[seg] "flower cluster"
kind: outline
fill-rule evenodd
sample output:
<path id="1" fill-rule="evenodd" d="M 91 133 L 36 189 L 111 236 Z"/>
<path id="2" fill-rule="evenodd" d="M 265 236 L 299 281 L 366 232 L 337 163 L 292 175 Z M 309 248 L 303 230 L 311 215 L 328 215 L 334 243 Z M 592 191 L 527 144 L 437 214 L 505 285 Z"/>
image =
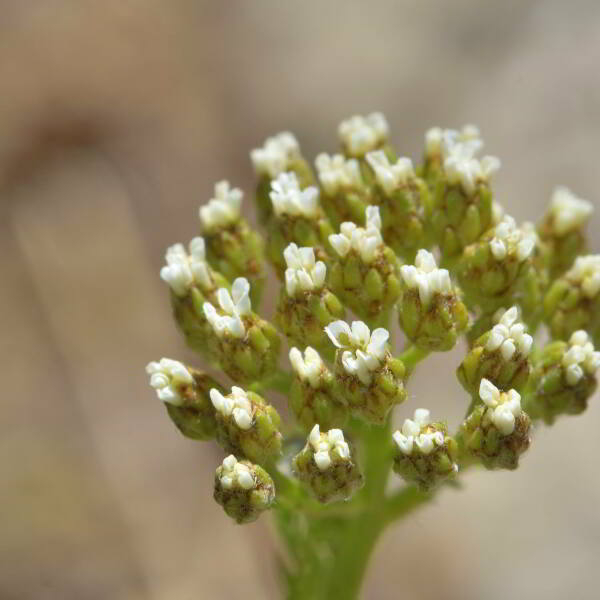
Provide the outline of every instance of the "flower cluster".
<path id="1" fill-rule="evenodd" d="M 374 112 L 366 116 L 356 115 L 340 123 L 338 129 L 338 133 L 344 149 L 349 156 L 363 157 L 366 153 L 379 147 L 386 143 L 389 135 L 389 126 L 386 119 L 382 113 L 378 112 Z"/>

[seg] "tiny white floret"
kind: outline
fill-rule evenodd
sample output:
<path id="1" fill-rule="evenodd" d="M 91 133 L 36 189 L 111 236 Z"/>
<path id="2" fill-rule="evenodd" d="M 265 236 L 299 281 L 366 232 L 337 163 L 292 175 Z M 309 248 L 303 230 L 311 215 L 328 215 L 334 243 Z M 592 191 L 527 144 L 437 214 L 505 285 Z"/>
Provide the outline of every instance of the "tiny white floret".
<path id="1" fill-rule="evenodd" d="M 315 162 L 318 177 L 322 187 L 326 194 L 333 195 L 344 189 L 356 189 L 362 187 L 362 177 L 358 160 L 354 159 L 346 159 L 342 154 L 329 155 L 325 153 L 321 153 L 316 157 Z"/>
<path id="2" fill-rule="evenodd" d="M 429 306 L 433 298 L 436 294 L 449 295 L 453 293 L 452 285 L 449 273 L 447 269 L 438 269 L 433 254 L 424 249 L 420 249 L 417 253 L 415 261 L 415 265 L 401 265 L 400 272 L 405 285 L 410 289 L 417 289 L 421 303 L 425 306 Z"/>
<path id="3" fill-rule="evenodd" d="M 155 361 L 149 363 L 146 367 L 146 371 L 150 376 L 150 384 L 156 391 L 158 398 L 164 402 L 172 404 L 177 406 L 183 404 L 184 399 L 180 392 L 182 386 L 186 386 L 192 384 L 194 380 L 191 374 L 185 365 L 178 361 L 166 358 L 162 358 L 159 362 Z"/>
<path id="4" fill-rule="evenodd" d="M 224 315 L 220 315 L 214 306 L 209 302 L 205 302 L 203 308 L 206 318 L 217 335 L 222 336 L 228 334 L 238 338 L 243 338 L 245 335 L 245 328 L 242 317 L 251 313 L 251 303 L 249 295 L 250 289 L 250 285 L 246 278 L 237 278 L 233 283 L 231 293 L 225 288 L 220 288 L 217 292 L 217 299 L 220 307 Z"/>
<path id="5" fill-rule="evenodd" d="M 237 461 L 234 455 L 230 455 L 223 460 L 220 478 L 221 486 L 225 489 L 231 489 L 235 487 L 240 487 L 245 490 L 250 490 L 256 488 L 256 482 L 250 468 L 246 465 Z"/>
<path id="6" fill-rule="evenodd" d="M 562 360 L 562 364 L 565 370 L 565 378 L 569 386 L 575 386 L 586 375 L 593 376 L 600 367 L 600 351 L 595 351 L 594 346 L 586 331 L 582 330 L 578 330 L 571 335 L 568 345 L 568 349 L 563 356 Z"/>
<path id="7" fill-rule="evenodd" d="M 410 158 L 403 157 L 398 159 L 396 163 L 390 163 L 383 149 L 367 153 L 365 157 L 368 163 L 374 171 L 376 181 L 387 194 L 391 193 L 401 186 L 414 179 L 416 175 Z"/>
<path id="8" fill-rule="evenodd" d="M 583 226 L 589 219 L 593 211 L 593 205 L 588 201 L 578 198 L 566 187 L 560 186 L 555 189 L 552 196 L 549 213 L 552 220 L 552 225 L 555 232 L 558 236 L 562 236 L 570 232 Z"/>
<path id="9" fill-rule="evenodd" d="M 526 329 L 523 323 L 517 322 L 518 318 L 518 308 L 514 306 L 505 311 L 501 309 L 495 313 L 494 318 L 496 322 L 491 331 L 485 346 L 485 348 L 489 353 L 499 349 L 504 360 L 510 360 L 514 355 L 517 349 L 522 356 L 527 357 L 530 353 L 533 342 L 532 336 L 526 333 Z"/>
<path id="10" fill-rule="evenodd" d="M 333 461 L 332 454 L 335 454 L 341 460 L 350 460 L 350 450 L 348 444 L 345 440 L 341 429 L 332 429 L 325 433 L 321 433 L 317 423 L 311 431 L 308 437 L 308 441 L 314 453 L 314 461 L 320 471 L 325 471 L 330 467 Z"/>
<path id="11" fill-rule="evenodd" d="M 324 262 L 315 260 L 315 254 L 312 247 L 304 247 L 300 248 L 294 243 L 290 243 L 284 251 L 284 257 L 287 267 L 285 274 L 286 291 L 289 296 L 293 297 L 303 292 L 320 290 L 324 286 L 326 274 L 326 266 Z"/>
<path id="12" fill-rule="evenodd" d="M 209 393 L 210 398 L 215 410 L 225 417 L 231 417 L 237 426 L 243 430 L 249 430 L 253 425 L 253 411 L 252 404 L 245 391 L 241 387 L 233 386 L 230 394 L 225 396 L 217 388 L 212 388 Z"/>
<path id="13" fill-rule="evenodd" d="M 369 264 L 375 260 L 378 251 L 383 245 L 383 239 L 381 235 L 381 219 L 378 206 L 368 206 L 366 209 L 366 225 L 363 229 L 352 222 L 345 222 L 340 225 L 340 234 L 331 234 L 328 239 L 332 247 L 339 256 L 343 258 L 352 250 L 357 253 L 364 263 Z"/>
<path id="14" fill-rule="evenodd" d="M 388 139 L 389 133 L 389 126 L 385 117 L 381 112 L 375 112 L 365 116 L 356 115 L 340 123 L 338 130 L 339 137 L 347 152 L 352 156 L 360 157 L 381 145 Z"/>
<path id="15" fill-rule="evenodd" d="M 280 217 L 283 216 L 313 218 L 318 217 L 320 213 L 319 194 L 319 189 L 315 186 L 310 186 L 301 190 L 296 174 L 292 172 L 282 172 L 271 183 L 271 190 L 269 194 L 275 214 Z"/>
<path id="16" fill-rule="evenodd" d="M 166 265 L 161 268 L 160 276 L 171 288 L 177 296 L 185 296 L 194 283 L 205 289 L 212 288 L 212 280 L 205 252 L 205 243 L 203 237 L 194 237 L 189 244 L 189 255 L 182 244 L 178 243 L 168 247 L 165 256 Z"/>
<path id="17" fill-rule="evenodd" d="M 584 295 L 588 298 L 594 298 L 600 291 L 600 254 L 577 257 L 574 264 L 571 268 L 565 275 L 566 279 L 575 284 L 580 286 Z"/>
<path id="18" fill-rule="evenodd" d="M 208 203 L 199 209 L 199 215 L 203 230 L 209 232 L 227 227 L 234 223 L 239 219 L 243 193 L 239 188 L 231 188 L 229 181 L 224 180 L 215 184 L 214 191 L 214 198 L 210 199 Z"/>
<path id="19" fill-rule="evenodd" d="M 419 453 L 424 455 L 428 455 L 434 450 L 436 446 L 442 446 L 445 442 L 445 437 L 442 431 L 426 431 L 430 423 L 430 411 L 426 409 L 420 408 L 415 410 L 413 419 L 405 419 L 401 429 L 397 431 L 393 434 L 393 438 L 401 453 L 407 456 L 411 456 L 416 448 Z"/>
<path id="20" fill-rule="evenodd" d="M 295 347 L 291 348 L 289 355 L 290 362 L 293 369 L 301 381 L 309 382 L 310 387 L 317 388 L 321 381 L 321 377 L 326 369 L 325 365 L 318 352 L 309 345 L 305 350 L 303 356 L 301 351 Z"/>
<path id="21" fill-rule="evenodd" d="M 251 161 L 257 174 L 269 177 L 274 178 L 289 168 L 291 161 L 300 155 L 300 151 L 298 142 L 293 134 L 289 132 L 281 132 L 272 137 L 267 138 L 263 146 L 259 148 L 253 149 L 250 153 Z"/>

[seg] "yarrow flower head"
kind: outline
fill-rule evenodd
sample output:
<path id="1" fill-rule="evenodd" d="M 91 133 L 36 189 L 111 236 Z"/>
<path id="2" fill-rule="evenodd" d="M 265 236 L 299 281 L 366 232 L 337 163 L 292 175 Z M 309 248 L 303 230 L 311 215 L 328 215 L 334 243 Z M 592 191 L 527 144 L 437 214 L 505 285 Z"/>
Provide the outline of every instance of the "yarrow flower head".
<path id="1" fill-rule="evenodd" d="M 282 172 L 272 182 L 270 196 L 274 212 L 278 216 L 286 215 L 291 217 L 300 216 L 307 218 L 315 218 L 320 216 L 319 191 L 317 187 L 313 186 L 302 189 L 300 188 L 297 177 L 294 172 Z"/>
<path id="2" fill-rule="evenodd" d="M 389 126 L 385 117 L 381 112 L 374 112 L 366 116 L 355 115 L 339 124 L 338 131 L 339 136 L 345 151 L 351 156 L 360 157 L 382 145 L 387 141 L 389 134 Z"/>
<path id="3" fill-rule="evenodd" d="M 160 276 L 170 287 L 176 295 L 181 297 L 186 295 L 192 285 L 197 284 L 204 290 L 212 288 L 213 284 L 209 267 L 206 260 L 205 243 L 203 237 L 194 237 L 189 244 L 189 255 L 182 244 L 178 243 L 169 247 L 166 252 L 165 259 L 167 264 L 160 270 Z"/>
<path id="4" fill-rule="evenodd" d="M 315 160 L 315 164 L 319 180 L 324 191 L 328 195 L 336 195 L 340 190 L 360 188 L 363 185 L 359 162 L 355 159 L 348 159 L 341 154 L 329 155 L 325 153 L 320 153 Z"/>
<path id="5" fill-rule="evenodd" d="M 465 145 L 457 145 L 452 149 L 443 163 L 443 167 L 448 183 L 452 185 L 461 185 L 464 191 L 468 194 L 474 194 L 479 184 L 488 184 L 492 175 L 500 169 L 501 164 L 499 158 L 492 156 L 485 156 L 480 159 L 473 157 L 469 149 L 465 150 Z"/>
<path id="6" fill-rule="evenodd" d="M 461 130 L 449 129 L 443 129 L 439 127 L 430 128 L 425 135 L 425 154 L 427 161 L 439 157 L 443 159 L 447 158 L 452 154 L 457 152 L 457 146 L 461 155 L 467 157 L 475 157 L 478 152 L 483 148 L 483 141 L 481 138 L 479 129 L 475 125 L 469 124 L 464 126 Z"/>
<path id="7" fill-rule="evenodd" d="M 488 380 L 484 378 L 481 382 L 479 391 L 479 395 L 481 399 L 488 408 L 486 416 L 504 436 L 512 434 L 515 429 L 516 418 L 522 414 L 520 394 L 514 390 L 510 390 L 506 393 L 502 392 Z"/>
<path id="8" fill-rule="evenodd" d="M 304 356 L 298 348 L 292 347 L 289 353 L 290 362 L 293 369 L 301 381 L 306 382 L 312 387 L 316 388 L 321 384 L 322 376 L 327 369 L 318 352 L 313 348 L 309 346 L 304 350 Z"/>
<path id="9" fill-rule="evenodd" d="M 409 456 L 413 453 L 413 449 L 425 455 L 430 454 L 436 447 L 444 445 L 444 434 L 440 431 L 435 431 L 422 433 L 422 430 L 430 424 L 430 411 L 426 409 L 420 408 L 415 411 L 413 419 L 405 419 L 401 431 L 397 431 L 393 434 L 393 438 L 399 449 L 404 455 Z"/>
<path id="10" fill-rule="evenodd" d="M 185 386 L 193 384 L 194 380 L 191 373 L 184 364 L 178 361 L 166 358 L 162 358 L 159 362 L 150 362 L 146 367 L 146 371 L 150 376 L 150 384 L 156 391 L 158 398 L 164 402 L 175 405 L 182 405 L 185 399 L 181 393 L 181 385 Z"/>
<path id="11" fill-rule="evenodd" d="M 253 423 L 253 410 L 251 402 L 243 389 L 233 385 L 230 396 L 224 396 L 218 389 L 214 388 L 210 390 L 210 398 L 214 407 L 222 416 L 227 417 L 231 416 L 238 427 L 243 430 L 247 430 L 251 428 Z"/>
<path id="12" fill-rule="evenodd" d="M 398 159 L 395 163 L 391 163 L 383 150 L 378 150 L 367 153 L 365 157 L 367 162 L 374 172 L 376 181 L 387 194 L 391 194 L 399 187 L 414 179 L 416 176 L 412 162 L 410 158 L 403 157 Z"/>
<path id="13" fill-rule="evenodd" d="M 224 180 L 215 184 L 214 191 L 215 196 L 207 204 L 200 207 L 199 211 L 199 215 L 203 231 L 210 232 L 228 227 L 239 219 L 243 193 L 241 189 L 237 188 L 232 188 L 228 181 Z"/>
<path id="14" fill-rule="evenodd" d="M 336 348 L 344 349 L 341 355 L 341 362 L 346 373 L 356 377 L 365 385 L 370 385 L 372 378 L 372 372 L 378 370 L 384 361 L 387 353 L 386 345 L 389 338 L 389 332 L 384 328 L 377 328 L 371 333 L 367 325 L 361 321 L 354 321 L 351 327 L 344 321 L 339 320 L 332 323 L 325 328 L 326 333 Z"/>
<path id="15" fill-rule="evenodd" d="M 590 255 L 578 257 L 573 266 L 565 275 L 566 279 L 575 285 L 580 286 L 584 296 L 591 299 L 596 297 L 600 291 L 600 254 L 596 255 Z"/>
<path id="16" fill-rule="evenodd" d="M 585 330 L 578 330 L 572 334 L 569 340 L 569 348 L 565 353 L 562 359 L 562 364 L 565 369 L 565 373 L 567 384 L 571 386 L 577 385 L 586 374 L 593 376 L 600 367 L 600 351 L 595 351 L 594 346 Z"/>
<path id="17" fill-rule="evenodd" d="M 532 336 L 526 333 L 526 326 L 522 323 L 518 322 L 518 308 L 514 306 L 507 310 L 500 309 L 496 313 L 494 319 L 497 324 L 493 327 L 486 343 L 485 348 L 489 353 L 499 349 L 504 360 L 510 360 L 517 351 L 525 357 L 529 356 L 533 342 Z"/>
<path id="18" fill-rule="evenodd" d="M 417 254 L 415 261 L 415 265 L 401 265 L 400 270 L 403 281 L 408 288 L 418 290 L 420 300 L 423 305 L 429 306 L 436 294 L 440 294 L 445 295 L 452 294 L 453 290 L 448 269 L 438 269 L 434 255 L 425 249 L 420 249 Z"/>
<path id="19" fill-rule="evenodd" d="M 505 215 L 503 219 L 494 229 L 494 236 L 489 242 L 491 252 L 494 258 L 499 261 L 505 259 L 508 254 L 514 254 L 518 261 L 522 262 L 531 256 L 535 247 L 536 242 L 534 234 L 523 230 L 517 227 L 515 220 L 510 215 Z"/>
<path id="20" fill-rule="evenodd" d="M 326 264 L 322 261 L 315 261 L 315 255 L 313 247 L 307 247 L 299 248 L 295 243 L 291 243 L 284 251 L 284 256 L 287 267 L 285 274 L 286 291 L 291 298 L 303 292 L 319 290 L 323 288 L 325 282 L 326 272 Z"/>
<path id="21" fill-rule="evenodd" d="M 240 338 L 244 337 L 246 331 L 242 317 L 251 313 L 251 303 L 249 295 L 250 289 L 249 282 L 244 278 L 237 278 L 233 283 L 231 293 L 225 288 L 220 288 L 217 292 L 217 297 L 220 308 L 226 314 L 220 315 L 211 303 L 206 302 L 203 307 L 206 318 L 218 336 L 230 335 L 234 337 Z"/>
<path id="22" fill-rule="evenodd" d="M 593 212 L 593 205 L 586 200 L 581 199 L 576 196 L 567 187 L 561 186 L 554 189 L 547 218 L 552 221 L 552 228 L 554 233 L 558 236 L 563 236 L 574 230 L 582 227 L 588 220 Z"/>
<path id="23" fill-rule="evenodd" d="M 366 228 L 358 227 L 354 222 L 345 222 L 340 225 L 340 234 L 333 234 L 329 236 L 329 242 L 339 256 L 343 258 L 352 250 L 356 252 L 364 263 L 368 264 L 374 261 L 377 255 L 377 251 L 383 244 L 383 240 L 381 234 L 381 220 L 378 207 L 374 206 L 370 206 L 366 208 Z"/>
<path id="24" fill-rule="evenodd" d="M 311 430 L 308 440 L 314 452 L 314 461 L 320 471 L 324 471 L 330 468 L 335 456 L 344 461 L 350 459 L 350 450 L 348 444 L 344 439 L 344 435 L 341 429 L 332 429 L 325 433 L 321 433 L 318 423 Z"/>
<path id="25" fill-rule="evenodd" d="M 247 523 L 256 520 L 263 511 L 271 507 L 275 497 L 275 489 L 272 479 L 264 469 L 245 460 L 240 461 L 231 453 L 223 461 L 222 465 L 217 468 L 215 475 L 215 481 L 214 498 L 224 509 L 228 515 L 239 523 Z"/>
<path id="26" fill-rule="evenodd" d="M 275 178 L 282 173 L 289 169 L 291 160 L 298 157 L 300 153 L 299 143 L 293 134 L 289 132 L 281 132 L 272 137 L 267 138 L 263 146 L 260 148 L 253 149 L 250 153 L 250 157 L 256 173 L 260 175 L 265 175 L 271 178 Z"/>

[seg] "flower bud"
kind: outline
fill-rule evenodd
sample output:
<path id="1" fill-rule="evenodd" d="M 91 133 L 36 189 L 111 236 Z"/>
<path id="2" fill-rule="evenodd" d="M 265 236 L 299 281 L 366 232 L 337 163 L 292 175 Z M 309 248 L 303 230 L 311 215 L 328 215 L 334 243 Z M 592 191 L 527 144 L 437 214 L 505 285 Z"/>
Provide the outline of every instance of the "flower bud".
<path id="1" fill-rule="evenodd" d="M 328 237 L 333 230 L 319 202 L 319 190 L 315 185 L 301 189 L 295 173 L 284 172 L 272 181 L 270 196 L 273 206 L 273 214 L 268 223 L 269 234 L 267 244 L 267 254 L 279 277 L 283 277 L 286 267 L 284 259 L 284 250 L 291 242 L 302 246 L 315 247 L 319 259 L 325 259 L 327 255 L 322 246 L 328 247 Z"/>
<path id="2" fill-rule="evenodd" d="M 194 237 L 189 244 L 189 254 L 185 249 L 183 245 L 178 243 L 168 248 L 165 255 L 166 265 L 161 268 L 160 277 L 169 285 L 171 292 L 171 303 L 175 319 L 187 342 L 195 350 L 208 354 L 212 352 L 214 336 L 204 314 L 202 307 L 205 301 L 214 301 L 216 297 L 216 292 L 219 287 L 229 287 L 228 282 L 221 274 L 213 270 L 205 259 L 205 243 L 203 237 Z"/>
<path id="3" fill-rule="evenodd" d="M 347 157 L 361 158 L 371 151 L 382 148 L 393 158 L 393 152 L 388 145 L 389 131 L 389 126 L 385 117 L 381 112 L 375 112 L 365 116 L 356 115 L 340 123 L 338 127 L 338 133 L 344 153 Z"/>
<path id="4" fill-rule="evenodd" d="M 534 393 L 526 405 L 527 412 L 534 418 L 542 418 L 548 424 L 552 424 L 560 414 L 574 415 L 582 413 L 587 407 L 588 398 L 592 396 L 597 386 L 596 372 L 600 366 L 600 352 L 596 351 L 585 330 L 578 330 L 571 335 L 569 342 L 559 341 L 550 342 L 543 349 L 532 374 L 532 385 Z"/>
<path id="5" fill-rule="evenodd" d="M 326 327 L 325 331 L 336 348 L 335 371 L 336 379 L 342 390 L 352 412 L 358 417 L 371 423 L 382 424 L 393 406 L 404 401 L 406 394 L 403 383 L 405 368 L 401 360 L 392 357 L 387 346 L 389 332 L 383 328 L 377 328 L 371 333 L 367 325 L 360 321 L 353 321 L 351 328 L 345 321 L 335 321 Z"/>
<path id="6" fill-rule="evenodd" d="M 202 372 L 186 367 L 183 363 L 163 357 L 159 362 L 150 362 L 146 367 L 146 371 L 150 376 L 150 384 L 156 391 L 158 398 L 164 402 L 170 418 L 183 435 L 192 439 L 201 440 L 208 440 L 215 437 L 216 429 L 215 411 L 209 398 L 209 388 L 221 386 L 213 378 Z"/>
<path id="7" fill-rule="evenodd" d="M 381 221 L 378 207 L 370 206 L 366 210 L 366 228 L 358 227 L 352 222 L 341 223 L 340 233 L 329 236 L 329 241 L 333 249 L 329 281 L 332 289 L 345 305 L 351 308 L 356 314 L 365 319 L 373 319 L 383 314 L 393 306 L 400 294 L 400 285 L 398 277 L 397 259 L 392 249 L 386 246 L 381 235 Z"/>
<path id="8" fill-rule="evenodd" d="M 459 298 L 458 290 L 452 285 L 449 273 L 446 269 L 438 269 L 433 254 L 421 248 L 417 253 L 414 265 L 403 265 L 400 269 L 403 282 L 401 298 L 399 304 L 399 319 L 400 325 L 407 337 L 416 345 L 423 349 L 435 351 L 448 351 L 454 346 L 459 335 L 466 329 L 468 322 L 468 311 Z"/>
<path id="9" fill-rule="evenodd" d="M 500 389 L 512 389 L 520 390 L 527 383 L 531 369 L 529 358 L 533 342 L 533 337 L 526 333 L 526 328 L 524 324 L 518 321 L 518 308 L 514 306 L 508 310 L 500 309 L 494 316 L 494 326 L 475 341 L 473 346 L 457 370 L 457 377 L 466 391 L 475 396 L 478 394 L 481 380 L 485 378 L 489 380 Z"/>
<path id="10" fill-rule="evenodd" d="M 280 342 L 275 328 L 251 311 L 250 286 L 246 279 L 238 278 L 233 282 L 231 293 L 225 288 L 220 288 L 216 294 L 220 311 L 207 301 L 203 306 L 204 314 L 216 337 L 215 352 L 223 370 L 236 382 L 252 382 L 263 379 L 275 370 L 279 352 Z"/>
<path id="11" fill-rule="evenodd" d="M 372 203 L 380 205 L 383 237 L 387 245 L 391 247 L 395 253 L 407 261 L 412 262 L 418 249 L 424 247 L 427 243 L 425 227 L 425 208 L 430 202 L 429 189 L 425 181 L 416 175 L 410 158 L 399 158 L 396 163 L 390 163 L 386 155 L 382 150 L 367 153 L 366 160 L 373 172 L 375 183 L 375 191 Z"/>
<path id="12" fill-rule="evenodd" d="M 600 254 L 578 257 L 572 267 L 559 279 L 554 281 L 544 299 L 544 314 L 545 320 L 549 327 L 553 338 L 567 340 L 576 330 L 583 329 L 589 332 L 597 347 L 600 343 Z"/>
<path id="13" fill-rule="evenodd" d="M 295 374 L 289 393 L 289 405 L 301 426 L 307 431 L 317 424 L 326 429 L 337 426 L 343 426 L 347 419 L 347 408 L 340 396 L 334 376 L 327 368 L 316 350 L 309 346 L 304 350 L 304 357 L 298 348 L 294 347 L 290 350 L 289 359 Z"/>
<path id="14" fill-rule="evenodd" d="M 530 435 L 531 421 L 528 415 L 521 409 L 521 398 L 518 392 L 512 389 L 507 392 L 502 392 L 487 379 L 482 379 L 480 384 L 479 395 L 483 403 L 476 406 L 468 416 L 461 426 L 460 437 L 466 452 L 479 459 L 487 469 L 508 469 L 512 470 L 517 468 L 519 457 L 530 446 Z"/>
<path id="15" fill-rule="evenodd" d="M 476 242 L 466 247 L 459 261 L 457 275 L 470 305 L 478 305 L 488 312 L 521 299 L 522 295 L 534 295 L 539 302 L 539 290 L 530 290 L 528 285 L 537 281 L 533 266 L 532 258 L 536 245 L 536 236 L 531 232 L 517 227 L 513 218 L 506 214 L 500 223 L 488 231 Z M 528 278 L 533 274 L 533 279 Z"/>
<path id="16" fill-rule="evenodd" d="M 267 472 L 261 467 L 245 460 L 238 461 L 232 453 L 223 460 L 223 464 L 216 469 L 214 489 L 214 498 L 223 508 L 228 516 L 235 520 L 239 525 L 255 521 L 263 512 L 271 507 L 275 498 L 275 489 L 273 481 Z"/>
<path id="17" fill-rule="evenodd" d="M 332 225 L 338 227 L 342 222 L 351 221 L 364 226 L 365 209 L 371 202 L 371 190 L 366 180 L 359 160 L 355 158 L 347 158 L 340 154 L 330 155 L 322 153 L 315 158 L 315 164 L 319 181 L 321 185 L 321 203 Z"/>
<path id="18" fill-rule="evenodd" d="M 553 193 L 549 208 L 544 218 L 538 227 L 539 236 L 550 248 L 550 274 L 553 279 L 565 272 L 572 264 L 576 257 L 584 252 L 586 247 L 586 242 L 583 229 L 591 217 L 593 210 L 593 205 L 589 202 L 576 197 L 567 187 L 556 187 Z"/>
<path id="19" fill-rule="evenodd" d="M 323 503 L 349 499 L 363 484 L 363 478 L 357 465 L 353 460 L 350 445 L 345 441 L 343 431 L 339 429 L 332 429 L 325 433 L 321 433 L 318 424 L 313 427 L 310 433 L 306 444 L 302 451 L 293 458 L 293 467 L 295 475 L 309 486 L 317 499 Z"/>
<path id="20" fill-rule="evenodd" d="M 258 232 L 251 229 L 240 213 L 243 193 L 239 188 L 231 188 L 228 181 L 222 181 L 215 184 L 215 197 L 199 209 L 202 232 L 206 240 L 207 257 L 210 263 L 230 281 L 243 276 L 252 283 L 252 300 L 258 303 L 266 277 L 264 266 L 264 241 Z"/>
<path id="21" fill-rule="evenodd" d="M 280 132 L 274 136 L 266 139 L 262 147 L 253 149 L 249 154 L 255 171 L 259 178 L 256 193 L 256 200 L 260 222 L 264 224 L 268 221 L 272 214 L 272 206 L 270 196 L 272 181 L 285 172 L 291 172 L 295 174 L 302 189 L 315 184 L 314 177 L 309 164 L 302 156 L 298 142 L 293 134 L 289 132 Z"/>
<path id="22" fill-rule="evenodd" d="M 229 395 L 224 395 L 216 388 L 210 389 L 210 398 L 215 410 L 217 429 L 217 440 L 226 451 L 242 456 L 253 462 L 261 464 L 278 457 L 281 452 L 282 436 L 279 430 L 280 418 L 275 408 L 265 402 L 263 398 L 256 393 L 233 386 Z"/>
<path id="23" fill-rule="evenodd" d="M 414 418 L 405 420 L 401 430 L 394 433 L 393 438 L 397 448 L 394 460 L 394 471 L 410 484 L 415 484 L 425 490 L 432 489 L 444 480 L 455 475 L 458 471 L 458 466 L 455 462 L 458 448 L 455 439 L 450 437 L 445 423 L 431 423 L 429 410 L 423 409 L 417 409 L 414 414 Z"/>
<path id="24" fill-rule="evenodd" d="M 309 344 L 327 352 L 330 347 L 323 328 L 331 322 L 344 316 L 344 309 L 338 298 L 325 286 L 326 268 L 324 261 L 315 261 L 315 252 L 311 247 L 300 248 L 292 242 L 283 253 L 287 266 L 285 273 L 285 285 L 281 289 L 276 315 L 276 322 L 287 337 L 293 342 L 300 344 Z"/>

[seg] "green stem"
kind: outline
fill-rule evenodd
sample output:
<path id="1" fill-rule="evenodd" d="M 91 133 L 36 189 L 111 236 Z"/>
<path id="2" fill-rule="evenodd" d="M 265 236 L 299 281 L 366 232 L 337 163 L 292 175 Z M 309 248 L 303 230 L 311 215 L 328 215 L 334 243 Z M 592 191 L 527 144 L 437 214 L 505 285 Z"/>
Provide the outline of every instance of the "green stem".
<path id="1" fill-rule="evenodd" d="M 404 364 L 407 371 L 407 376 L 409 376 L 412 372 L 418 363 L 424 360 L 430 353 L 431 351 L 420 348 L 415 345 L 410 345 L 399 357 Z"/>

